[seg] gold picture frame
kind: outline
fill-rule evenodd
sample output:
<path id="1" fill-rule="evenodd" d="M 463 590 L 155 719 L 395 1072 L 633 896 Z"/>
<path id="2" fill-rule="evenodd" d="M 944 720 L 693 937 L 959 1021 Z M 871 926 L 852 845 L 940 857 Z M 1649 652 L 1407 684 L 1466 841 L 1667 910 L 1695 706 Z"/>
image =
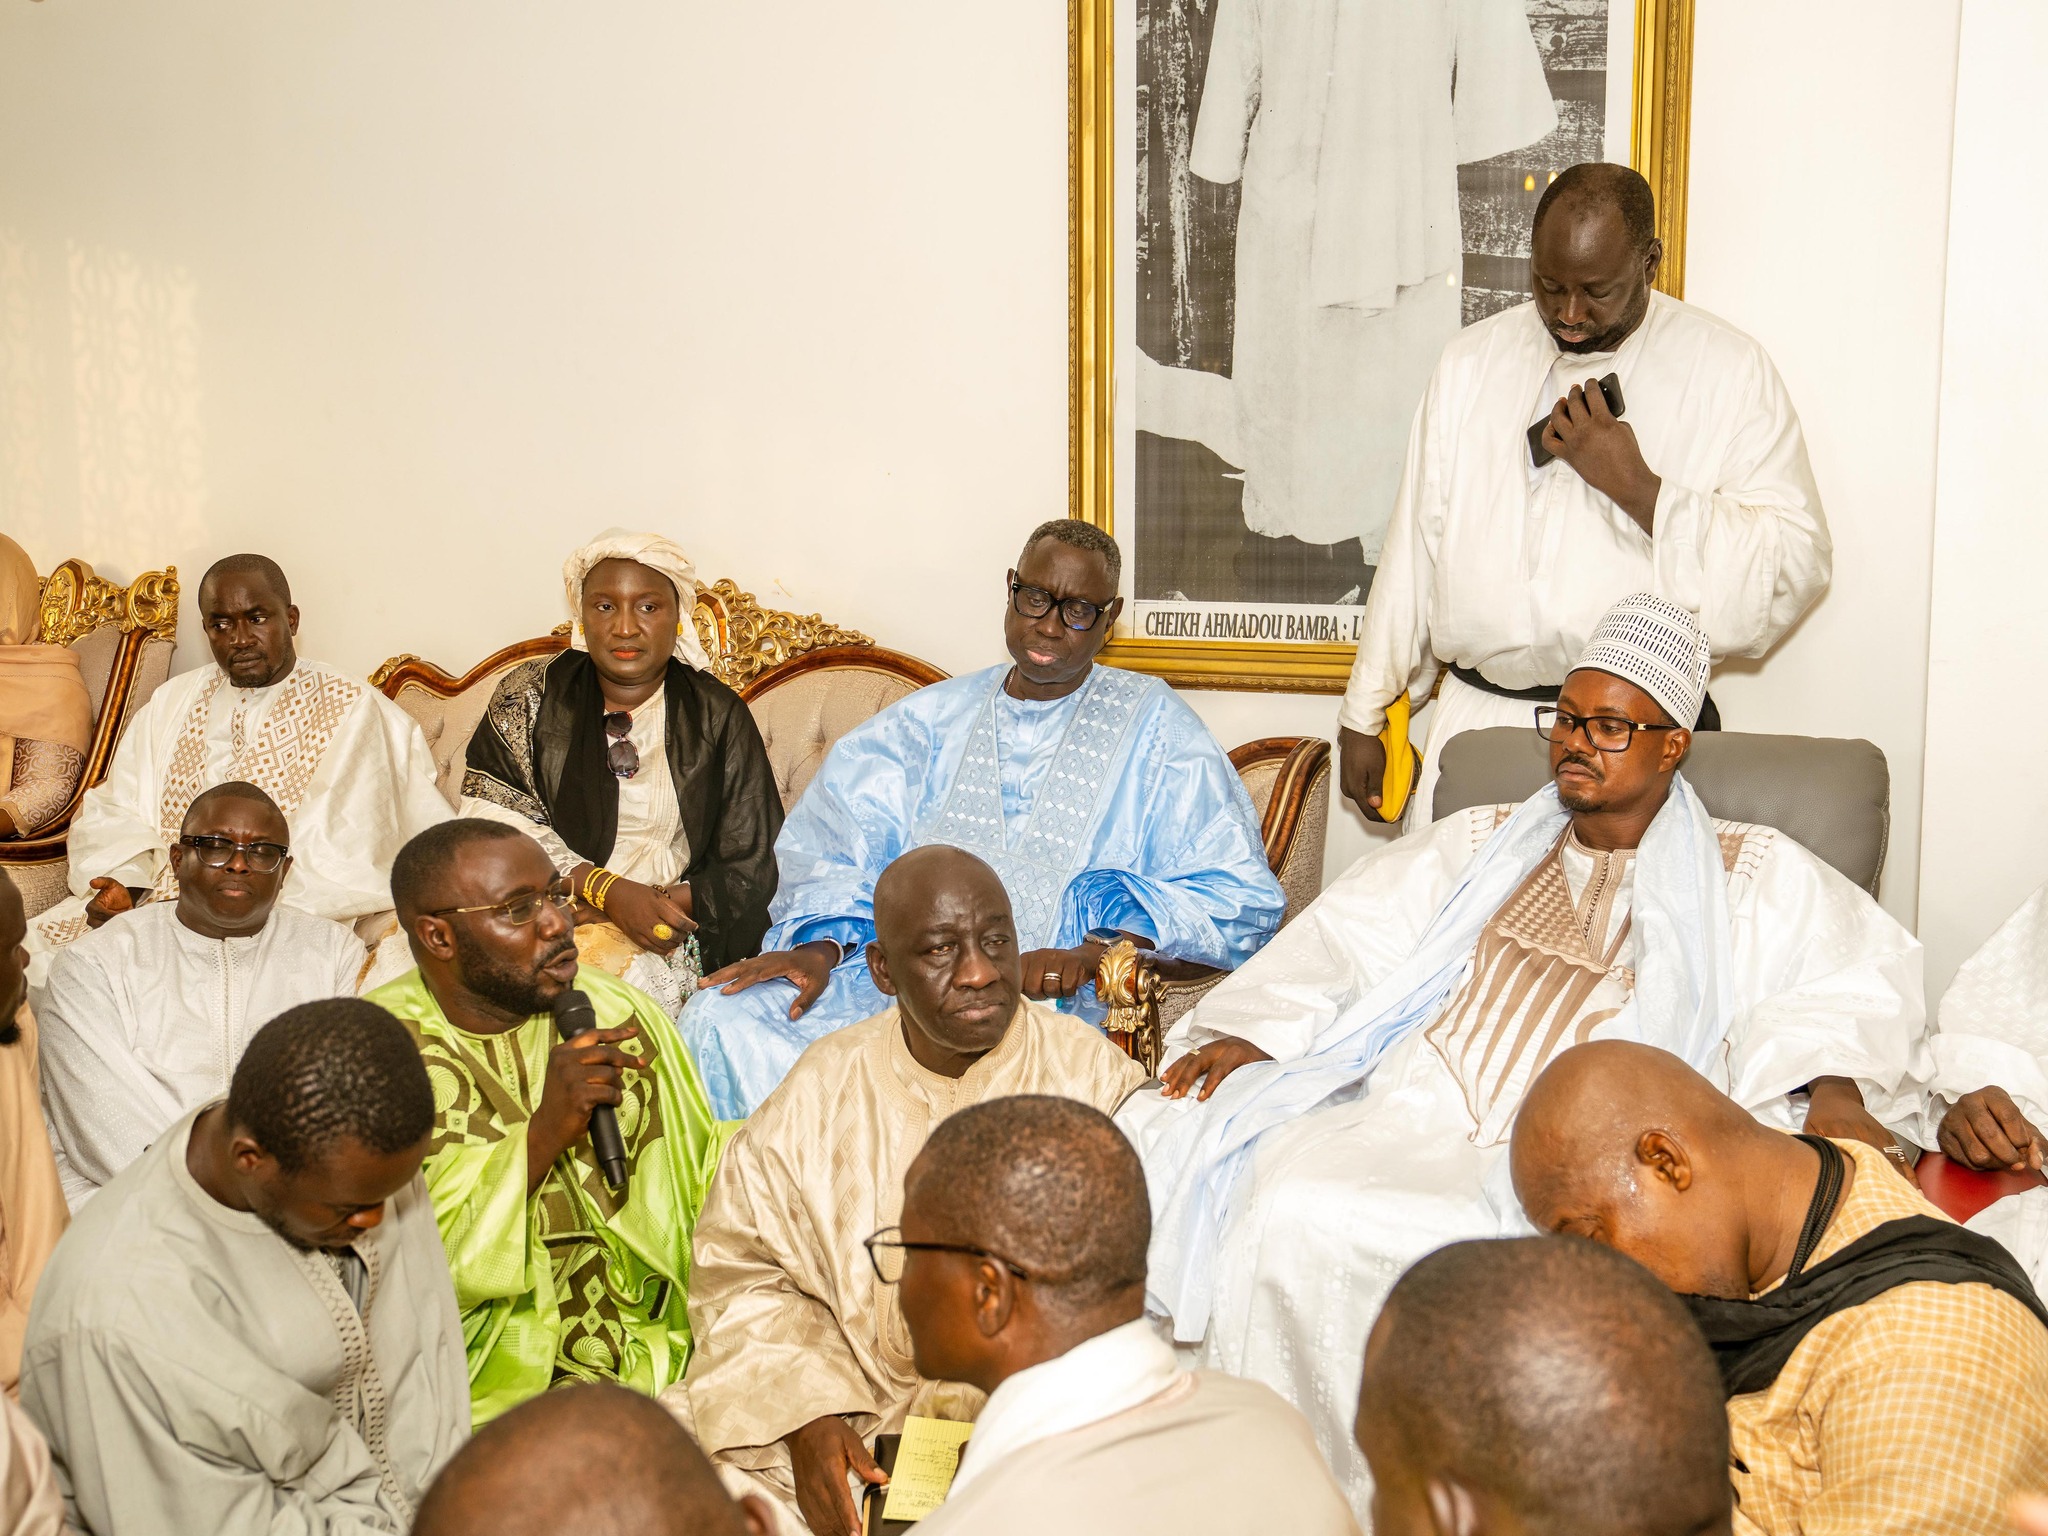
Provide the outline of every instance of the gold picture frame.
<path id="1" fill-rule="evenodd" d="M 1070 515 L 1113 532 L 1113 338 L 1115 173 L 1114 0 L 1069 0 L 1070 404 Z M 1683 294 L 1694 0 L 1635 0 L 1631 162 L 1652 185 L 1664 254 L 1657 287 L 1677 298 Z M 1116 636 L 1102 653 L 1105 660 L 1185 687 L 1321 693 L 1343 692 L 1355 649 L 1352 645 L 1156 639 Z M 1611 0 L 1620 9 L 1632 0 Z"/>

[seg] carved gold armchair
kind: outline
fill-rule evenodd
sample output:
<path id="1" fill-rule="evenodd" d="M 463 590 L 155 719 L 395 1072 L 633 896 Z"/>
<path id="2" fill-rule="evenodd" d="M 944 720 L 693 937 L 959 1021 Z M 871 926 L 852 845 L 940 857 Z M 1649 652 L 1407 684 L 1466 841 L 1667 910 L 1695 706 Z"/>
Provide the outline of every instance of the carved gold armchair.
<path id="1" fill-rule="evenodd" d="M 793 804 L 839 736 L 890 703 L 947 674 L 916 658 L 874 644 L 866 635 L 830 624 L 817 614 L 801 615 L 765 608 L 730 580 L 721 579 L 699 591 L 693 617 L 717 677 L 738 692 L 756 718 L 785 808 Z M 559 653 L 568 643 L 569 626 L 563 623 L 547 636 L 516 642 L 492 654 L 458 677 L 410 653 L 387 660 L 369 681 L 420 722 L 435 757 L 441 789 L 453 804 L 459 800 L 467 747 L 501 675 L 517 664 Z"/>
<path id="2" fill-rule="evenodd" d="M 175 643 L 180 589 L 175 566 L 145 573 L 124 587 L 99 577 L 85 561 L 70 558 L 59 565 L 42 583 L 37 639 L 42 643 L 68 646 L 77 653 L 94 712 L 94 731 L 77 788 L 60 814 L 30 838 L 0 840 L 0 863 L 20 889 L 31 918 L 67 895 L 68 831 L 86 791 L 103 781 L 118 743 L 130 720 L 168 675 Z"/>
<path id="3" fill-rule="evenodd" d="M 1282 924 L 1292 920 L 1320 891 L 1328 821 L 1331 761 L 1330 744 L 1322 739 L 1281 737 L 1256 740 L 1231 750 L 1230 756 L 1258 810 L 1267 860 L 1287 897 Z M 1098 967 L 1097 996 L 1111 1009 L 1104 1027 L 1148 1072 L 1157 1073 L 1164 1033 L 1227 973 L 1215 969 L 1159 960 L 1125 941 L 1106 950 Z"/>

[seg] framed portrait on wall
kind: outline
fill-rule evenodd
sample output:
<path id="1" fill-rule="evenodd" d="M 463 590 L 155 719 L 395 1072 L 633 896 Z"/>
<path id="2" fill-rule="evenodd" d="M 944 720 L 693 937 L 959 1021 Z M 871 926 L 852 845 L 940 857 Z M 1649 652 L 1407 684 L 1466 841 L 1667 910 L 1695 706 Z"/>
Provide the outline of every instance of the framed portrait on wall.
<path id="1" fill-rule="evenodd" d="M 1692 0 L 1071 0 L 1072 514 L 1110 529 L 1123 547 L 1125 611 L 1105 659 L 1189 685 L 1341 692 L 1399 482 L 1414 412 L 1443 345 L 1458 329 L 1528 299 L 1531 215 L 1558 171 L 1587 159 L 1632 162 L 1652 182 L 1665 254 L 1658 287 L 1681 294 Z"/>

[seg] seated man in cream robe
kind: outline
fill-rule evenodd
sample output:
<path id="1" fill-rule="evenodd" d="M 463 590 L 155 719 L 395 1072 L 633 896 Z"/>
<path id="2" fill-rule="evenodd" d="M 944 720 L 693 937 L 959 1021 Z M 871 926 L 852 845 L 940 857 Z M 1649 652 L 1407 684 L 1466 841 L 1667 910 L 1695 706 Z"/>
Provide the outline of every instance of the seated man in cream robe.
<path id="1" fill-rule="evenodd" d="M 1728 1536 L 1732 1515 L 1728 1426 L 1715 1359 L 1683 1306 L 1642 1266 L 1581 1238 L 1537 1237 L 1459 1242 L 1420 1259 L 1394 1286 L 1368 1340 L 1359 1390 L 1356 1435 L 1374 1477 L 1373 1536 L 1437 1536 L 1448 1528 L 1467 1536 Z"/>
<path id="2" fill-rule="evenodd" d="M 1104 948 L 1125 934 L 1171 960 L 1230 969 L 1244 962 L 1278 926 L 1286 900 L 1266 861 L 1258 820 L 1235 768 L 1193 711 L 1163 681 L 1095 664 L 1124 601 L 1117 595 L 1121 556 L 1106 532 L 1063 518 L 1034 529 L 1009 577 L 1004 632 L 1012 663 L 923 688 L 841 737 L 785 822 L 775 846 L 781 874 L 762 955 L 710 974 L 680 1022 L 721 1116 L 740 1119 L 761 1102 L 811 1041 L 886 1006 L 866 970 L 875 878 L 901 851 L 940 842 L 974 850 L 997 870 L 1014 901 L 1025 995 L 1097 1019 L 1102 1013 L 1085 997 Z"/>
<path id="3" fill-rule="evenodd" d="M 282 571 L 266 556 L 243 554 L 216 561 L 199 584 L 197 605 L 214 664 L 170 678 L 128 724 L 104 782 L 86 793 L 68 837 L 70 898 L 36 917 L 29 938 L 39 983 L 50 954 L 120 911 L 177 894 L 176 847 L 186 811 L 200 791 L 220 783 L 245 780 L 265 790 L 293 828 L 294 867 L 280 898 L 283 907 L 343 922 L 388 912 L 390 862 L 410 835 L 454 814 L 438 789 L 432 753 L 416 722 L 373 688 L 295 653 L 299 614 Z"/>
<path id="4" fill-rule="evenodd" d="M 697 1346 L 683 1387 L 666 1395 L 715 1462 L 776 1503 L 792 1530 L 846 1536 L 858 1529 L 848 1473 L 879 1483 L 870 1448 L 876 1433 L 899 1431 L 907 1414 L 969 1419 L 982 1394 L 920 1376 L 894 1292 L 878 1283 L 862 1242 L 900 1217 L 903 1176 L 936 1124 L 961 1107 L 1008 1094 L 1054 1092 L 1111 1111 L 1145 1079 L 1137 1065 L 1093 1026 L 1021 997 L 1020 941 L 1005 886 L 982 860 L 955 848 L 927 846 L 897 857 L 876 883 L 868 959 L 876 985 L 895 1006 L 815 1043 L 726 1148 L 697 1229 L 689 1308 Z"/>
<path id="5" fill-rule="evenodd" d="M 654 999 L 600 970 L 579 965 L 568 885 L 535 838 L 494 820 L 464 819 L 441 823 L 407 844 L 393 866 L 393 895 L 417 968 L 368 994 L 410 1029 L 438 1087 L 426 1178 L 462 1312 L 475 1421 L 479 1424 L 564 1380 L 617 1381 L 652 1395 L 679 1379 L 692 1347 L 687 1308 L 692 1230 L 723 1140 L 686 1052 Z M 618 1136 L 619 1163 L 606 1169 L 593 1119 L 602 1108 Z"/>
<path id="6" fill-rule="evenodd" d="M 1594 1239 L 1636 1259 L 1679 1295 L 1713 1347 L 1727 1400 L 1738 1536 L 2007 1536 L 2014 1495 L 2048 1488 L 2048 1311 L 2009 1252 L 1937 1212 L 1880 1152 L 1860 1140 L 1788 1135 L 1758 1121 L 1675 1055 L 1636 1042 L 1603 1040 L 1563 1052 L 1531 1087 L 1511 1141 L 1512 1184 L 1530 1219 L 1542 1229 Z"/>
<path id="7" fill-rule="evenodd" d="M 1662 254 L 1650 185 L 1627 166 L 1593 162 L 1568 168 L 1547 187 L 1533 215 L 1531 301 L 1464 328 L 1445 348 L 1413 421 L 1404 476 L 1363 618 L 1361 638 L 1339 717 L 1342 788 L 1368 815 L 1377 817 L 1387 754 L 1377 736 L 1401 694 L 1420 706 L 1441 674 L 1408 827 L 1427 824 L 1441 745 L 1457 732 L 1526 721 L 1532 703 L 1551 701 L 1607 607 L 1632 591 L 1650 591 L 1696 614 L 1719 657 L 1765 655 L 1828 584 L 1831 544 L 1795 409 L 1769 358 L 1755 341 L 1711 314 L 1653 290 Z M 1611 414 L 1595 380 L 1618 374 L 1622 419 Z M 1527 433 L 1547 417 L 1539 465 Z M 1718 712 L 1705 700 L 1699 728 L 1718 728 Z"/>
<path id="8" fill-rule="evenodd" d="M 1302 1416 L 1267 1387 L 1218 1372 L 1187 1372 L 1143 1315 L 1150 1210 L 1143 1170 L 1129 1143 L 1101 1111 L 1071 1098 L 1020 1094 L 964 1108 L 939 1126 L 908 1171 L 900 1227 L 869 1242 L 881 1276 L 897 1288 L 920 1376 L 968 1383 L 988 1393 L 943 1507 L 920 1523 L 920 1536 L 1124 1536 L 1140 1530 L 1214 1536 L 1270 1531 L 1296 1536 L 1356 1536 L 1357 1528 Z"/>
<path id="9" fill-rule="evenodd" d="M 1904 1158 L 1889 1130 L 1917 1119 L 1926 1069 L 1920 945 L 1860 889 L 1779 832 L 1712 820 L 1679 770 L 1708 677 L 1708 643 L 1686 610 L 1643 593 L 1612 609 L 1553 706 L 1540 707 L 1555 781 L 1519 807 L 1476 808 L 1410 835 L 1355 865 L 1253 962 L 1213 990 L 1168 1039 L 1167 1096 L 1140 1095 L 1123 1119 L 1146 1162 L 1156 1205 L 1151 1301 L 1205 1362 L 1269 1382 L 1304 1410 L 1362 1515 L 1368 1479 L 1349 1431 L 1355 1364 L 1388 1287 L 1405 1265 L 1445 1242 L 1512 1231 L 1521 1221 L 1505 1176 L 1506 1139 L 1525 1087 L 1549 1056 L 1591 1035 L 1650 1040 L 1695 1061 L 1770 1123 L 1865 1137 Z"/>
<path id="10" fill-rule="evenodd" d="M 182 1118 L 90 1202 L 58 1246 L 30 1317 L 21 1403 L 51 1444 L 72 1525 L 100 1536 L 272 1536 L 284 1532 L 403 1536 L 432 1477 L 468 1435 L 468 1388 L 455 1300 L 421 1173 L 436 1094 L 409 1035 L 386 1011 L 353 997 L 302 1005 L 272 1020 L 249 1042 L 226 1099 Z"/>
<path id="11" fill-rule="evenodd" d="M 297 1004 L 354 993 L 365 959 L 364 946 L 345 925 L 277 906 L 292 865 L 288 824 L 270 797 L 254 785 L 230 781 L 199 794 L 184 818 L 176 853 L 177 896 L 121 915 L 57 953 L 35 1001 L 42 1030 L 43 1098 L 67 1201 L 74 1211 L 183 1115 L 225 1095 L 243 1050 L 260 1025 Z"/>

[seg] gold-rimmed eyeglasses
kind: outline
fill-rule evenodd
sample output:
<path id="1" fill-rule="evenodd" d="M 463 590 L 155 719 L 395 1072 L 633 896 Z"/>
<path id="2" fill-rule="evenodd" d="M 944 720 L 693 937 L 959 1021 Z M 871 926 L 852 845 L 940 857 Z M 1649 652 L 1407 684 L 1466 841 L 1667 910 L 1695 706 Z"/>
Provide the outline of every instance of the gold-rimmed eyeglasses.
<path id="1" fill-rule="evenodd" d="M 512 926 L 523 926 L 534 922 L 545 905 L 565 914 L 572 912 L 576 898 L 573 890 L 566 881 L 561 881 L 542 892 L 528 892 L 499 903 L 457 907 L 426 912 L 422 915 L 434 917 L 488 913 L 501 918 Z"/>

